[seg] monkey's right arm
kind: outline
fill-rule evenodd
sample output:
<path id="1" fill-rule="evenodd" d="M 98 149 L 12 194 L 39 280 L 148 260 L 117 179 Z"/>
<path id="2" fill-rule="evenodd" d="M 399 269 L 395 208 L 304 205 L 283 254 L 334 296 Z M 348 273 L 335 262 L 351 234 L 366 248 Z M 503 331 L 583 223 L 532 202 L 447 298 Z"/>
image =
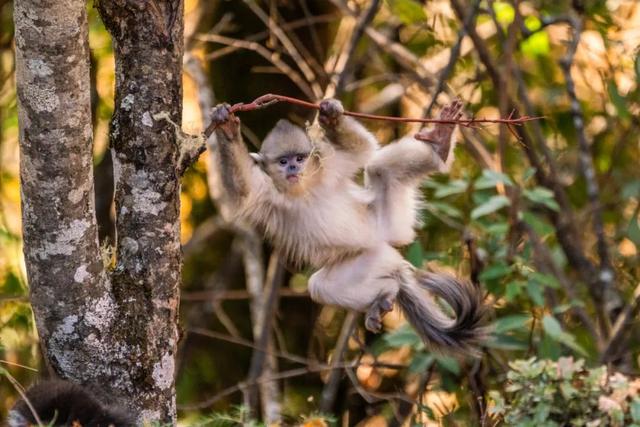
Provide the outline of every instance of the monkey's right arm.
<path id="1" fill-rule="evenodd" d="M 230 112 L 228 104 L 222 104 L 215 107 L 212 113 L 212 122 L 217 125 L 214 135 L 215 141 L 209 140 L 212 158 L 216 164 L 218 169 L 217 177 L 222 185 L 227 198 L 235 208 L 239 208 L 250 199 L 257 197 L 269 188 L 268 178 L 251 157 L 242 139 L 240 131 L 240 121 L 234 114 Z"/>

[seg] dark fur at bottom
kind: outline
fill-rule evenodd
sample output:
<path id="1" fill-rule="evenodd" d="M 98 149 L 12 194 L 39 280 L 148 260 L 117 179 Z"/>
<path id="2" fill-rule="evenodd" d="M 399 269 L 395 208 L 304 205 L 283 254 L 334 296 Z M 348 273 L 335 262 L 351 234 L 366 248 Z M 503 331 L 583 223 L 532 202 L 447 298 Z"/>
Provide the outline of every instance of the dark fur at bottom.
<path id="1" fill-rule="evenodd" d="M 105 404 L 90 390 L 84 387 L 67 381 L 57 380 L 46 380 L 33 386 L 27 390 L 26 396 L 40 418 L 45 425 L 62 426 L 80 425 L 84 427 L 133 426 L 137 425 L 134 417 L 123 409 Z M 24 427 L 37 424 L 35 417 L 25 401 L 21 399 L 15 405 L 9 413 L 8 426 L 13 427 Z"/>

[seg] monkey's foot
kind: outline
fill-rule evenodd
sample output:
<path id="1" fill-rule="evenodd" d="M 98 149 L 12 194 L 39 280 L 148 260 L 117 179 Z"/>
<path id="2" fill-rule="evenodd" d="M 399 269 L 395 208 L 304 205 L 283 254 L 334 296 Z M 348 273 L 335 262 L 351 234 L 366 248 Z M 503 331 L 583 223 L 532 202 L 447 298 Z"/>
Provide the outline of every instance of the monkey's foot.
<path id="1" fill-rule="evenodd" d="M 382 319 L 386 313 L 390 312 L 393 308 L 393 303 L 394 301 L 392 297 L 388 295 L 380 295 L 373 302 L 366 314 L 365 321 L 365 326 L 370 332 L 379 333 L 382 329 Z"/>
<path id="2" fill-rule="evenodd" d="M 416 139 L 423 141 L 429 144 L 442 160 L 444 162 L 446 162 L 450 149 L 451 143 L 451 137 L 455 127 L 455 123 L 437 123 L 433 129 L 428 130 L 424 129 L 415 135 Z M 460 119 L 462 115 L 462 110 L 463 104 L 459 99 L 444 107 L 439 115 L 438 119 L 455 121 Z"/>
<path id="3" fill-rule="evenodd" d="M 337 124 L 340 118 L 344 114 L 344 109 L 342 104 L 339 100 L 333 99 L 325 99 L 320 103 L 319 116 L 318 120 L 323 127 L 333 129 Z"/>

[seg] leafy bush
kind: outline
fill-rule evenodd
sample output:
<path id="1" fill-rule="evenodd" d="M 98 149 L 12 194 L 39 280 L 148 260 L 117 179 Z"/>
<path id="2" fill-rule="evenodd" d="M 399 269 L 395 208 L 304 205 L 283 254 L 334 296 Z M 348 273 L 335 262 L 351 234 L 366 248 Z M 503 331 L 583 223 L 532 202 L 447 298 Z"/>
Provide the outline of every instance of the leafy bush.
<path id="1" fill-rule="evenodd" d="M 532 426 L 585 426 L 589 427 L 604 426 L 631 426 L 640 427 L 640 379 L 631 379 L 620 373 L 608 373 L 606 366 L 590 369 L 584 367 L 584 361 L 566 357 L 556 361 L 531 359 L 514 361 L 509 364 L 511 369 L 507 374 L 508 382 L 504 394 L 497 391 L 490 391 L 490 397 L 493 402 L 488 414 L 500 418 L 508 425 L 523 427 Z"/>

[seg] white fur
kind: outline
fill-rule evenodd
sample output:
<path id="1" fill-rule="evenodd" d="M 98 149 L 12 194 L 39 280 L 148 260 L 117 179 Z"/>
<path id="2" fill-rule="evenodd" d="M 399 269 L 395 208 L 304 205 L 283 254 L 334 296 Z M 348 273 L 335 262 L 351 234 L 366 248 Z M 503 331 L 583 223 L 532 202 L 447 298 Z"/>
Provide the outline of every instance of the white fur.
<path id="1" fill-rule="evenodd" d="M 337 137 L 344 139 L 338 144 L 331 144 L 315 129 L 310 129 L 309 134 L 320 156 L 319 169 L 311 172 L 313 185 L 301 194 L 293 195 L 278 190 L 270 178 L 258 164 L 246 162 L 238 169 L 251 168 L 244 178 L 249 181 L 249 193 L 239 205 L 239 214 L 263 230 L 266 235 L 289 260 L 297 264 L 307 263 L 320 269 L 311 277 L 309 287 L 312 298 L 317 301 L 363 311 L 382 293 L 395 297 L 400 284 L 391 276 L 407 263 L 394 247 L 408 244 L 414 239 L 419 207 L 418 186 L 422 178 L 430 172 L 444 169 L 443 163 L 427 144 L 409 137 L 381 149 L 372 135 L 356 121 L 342 123 Z M 366 186 L 358 185 L 354 180 L 355 174 L 366 167 Z"/>

